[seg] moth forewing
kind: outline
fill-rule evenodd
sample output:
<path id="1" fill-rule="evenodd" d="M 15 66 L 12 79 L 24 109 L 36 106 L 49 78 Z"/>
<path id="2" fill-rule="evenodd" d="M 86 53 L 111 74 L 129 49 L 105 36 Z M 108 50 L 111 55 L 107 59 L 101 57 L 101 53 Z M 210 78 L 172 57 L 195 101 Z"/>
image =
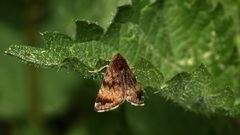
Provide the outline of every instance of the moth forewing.
<path id="1" fill-rule="evenodd" d="M 133 105 L 138 106 L 143 106 L 144 104 L 144 100 L 143 93 L 140 86 L 132 72 L 129 67 L 126 60 L 124 59 L 122 55 L 118 53 L 118 54 L 114 55 L 108 67 L 105 75 L 103 79 L 103 82 L 99 91 L 95 104 L 95 110 L 98 112 L 104 112 L 109 111 L 115 109 L 122 103 L 126 100 L 125 99 Z"/>

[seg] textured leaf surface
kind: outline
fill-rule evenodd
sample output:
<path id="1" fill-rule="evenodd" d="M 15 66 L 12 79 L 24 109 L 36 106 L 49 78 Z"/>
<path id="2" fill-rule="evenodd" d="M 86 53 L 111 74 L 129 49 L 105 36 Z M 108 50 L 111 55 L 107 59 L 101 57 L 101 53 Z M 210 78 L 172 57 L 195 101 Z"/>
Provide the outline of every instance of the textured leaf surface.
<path id="1" fill-rule="evenodd" d="M 236 27 L 237 19 L 233 19 L 236 15 L 234 11 L 225 12 L 227 7 L 224 7 L 221 2 L 215 1 L 190 1 L 186 0 L 182 1 L 172 0 L 165 1 L 161 0 L 151 3 L 147 0 L 132 0 L 132 5 L 128 5 L 119 7 L 114 19 L 106 31 L 96 24 L 84 21 L 76 21 L 76 34 L 74 40 L 66 35 L 55 32 L 42 33 L 47 48 L 38 48 L 23 46 L 11 46 L 5 53 L 19 58 L 23 61 L 41 67 L 54 67 L 58 69 L 65 68 L 79 72 L 84 77 L 90 77 L 95 76 L 87 71 L 96 69 L 104 65 L 117 52 L 121 53 L 128 61 L 146 92 L 149 87 L 164 97 L 171 100 L 187 109 L 197 112 L 207 114 L 211 114 L 215 113 L 232 116 L 239 115 L 238 95 L 240 87 L 240 73 L 234 69 L 239 69 L 239 55 L 236 50 L 237 46 L 234 33 L 238 33 Z M 234 58 L 237 60 L 229 62 Z M 230 13 L 234 17 L 229 17 Z M 202 63 L 206 64 L 198 67 Z M 230 78 L 235 78 L 233 82 Z"/>
<path id="2" fill-rule="evenodd" d="M 231 116 L 238 115 L 240 111 L 238 111 L 240 106 L 235 101 L 236 98 L 234 92 L 228 87 L 226 87 L 222 89 L 217 88 L 212 78 L 212 77 L 208 71 L 205 66 L 201 65 L 191 73 L 183 72 L 182 72 L 178 74 L 165 84 L 165 85 L 159 92 L 159 93 L 186 108 L 197 112 L 203 112 L 206 114 L 211 114 L 215 113 L 224 114 Z"/>

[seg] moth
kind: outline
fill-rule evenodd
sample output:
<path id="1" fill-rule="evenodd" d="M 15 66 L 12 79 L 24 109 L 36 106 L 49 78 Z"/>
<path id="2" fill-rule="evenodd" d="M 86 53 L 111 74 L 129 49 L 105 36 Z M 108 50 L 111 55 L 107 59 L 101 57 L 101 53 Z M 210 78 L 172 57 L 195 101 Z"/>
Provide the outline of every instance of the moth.
<path id="1" fill-rule="evenodd" d="M 129 67 L 127 62 L 125 58 L 119 53 L 118 53 L 112 58 L 104 76 L 102 84 L 97 96 L 94 107 L 96 112 L 104 112 L 109 111 L 115 109 L 125 101 L 125 100 L 133 105 L 138 106 L 143 106 L 144 104 L 144 99 L 143 92 L 142 92 L 140 84 L 137 82 L 136 78 Z"/>

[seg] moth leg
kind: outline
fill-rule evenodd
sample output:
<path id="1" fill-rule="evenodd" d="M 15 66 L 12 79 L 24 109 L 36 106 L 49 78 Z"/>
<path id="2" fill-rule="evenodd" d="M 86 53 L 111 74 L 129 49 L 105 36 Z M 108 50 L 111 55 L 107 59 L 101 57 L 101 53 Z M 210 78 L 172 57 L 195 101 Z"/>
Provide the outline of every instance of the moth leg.
<path id="1" fill-rule="evenodd" d="M 107 65 L 100 67 L 101 68 L 91 71 L 87 71 L 90 73 L 98 73 L 104 69 L 110 66 L 108 65 Z"/>

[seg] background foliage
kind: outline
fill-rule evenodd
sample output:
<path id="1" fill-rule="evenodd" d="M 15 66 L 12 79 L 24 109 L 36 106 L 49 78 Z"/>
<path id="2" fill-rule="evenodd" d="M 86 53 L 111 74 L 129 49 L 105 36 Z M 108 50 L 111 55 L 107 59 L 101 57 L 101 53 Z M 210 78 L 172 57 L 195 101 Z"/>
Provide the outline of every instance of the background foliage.
<path id="1" fill-rule="evenodd" d="M 13 3 L 5 1 L 5 6 L 1 8 L 2 20 L 0 25 L 1 29 L 1 51 L 19 58 L 24 62 L 37 67 L 48 67 L 49 69 L 34 68 L 15 61 L 8 57 L 1 57 L 1 79 L 0 88 L 1 92 L 0 103 L 0 133 L 5 134 L 64 134 L 68 135 L 81 134 L 197 134 L 239 134 L 239 86 L 240 77 L 239 68 L 240 43 L 239 12 L 240 2 L 235 0 L 230 1 L 208 0 L 179 1 L 175 0 L 163 1 L 134 0 L 130 1 L 93 0 L 48 1 L 40 0 L 36 1 L 14 1 Z M 101 80 L 102 74 L 89 74 L 88 71 L 104 65 L 117 51 L 125 56 L 145 91 L 146 101 L 146 106 L 142 108 L 137 108 L 124 103 L 118 110 L 107 113 L 97 113 L 93 111 L 93 105 Z M 68 72 L 73 70 L 78 72 Z M 18 44 L 9 47 L 12 44 Z"/>

